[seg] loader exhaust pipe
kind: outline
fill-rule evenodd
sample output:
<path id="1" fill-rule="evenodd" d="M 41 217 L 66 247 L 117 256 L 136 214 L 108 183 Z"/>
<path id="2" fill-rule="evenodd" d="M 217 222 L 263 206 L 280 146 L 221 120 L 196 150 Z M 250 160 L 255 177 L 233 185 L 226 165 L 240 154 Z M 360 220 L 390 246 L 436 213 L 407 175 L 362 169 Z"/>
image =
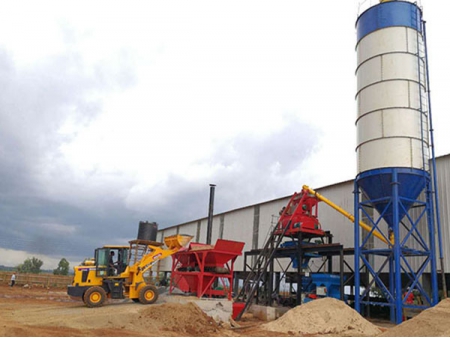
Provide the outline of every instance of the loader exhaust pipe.
<path id="1" fill-rule="evenodd" d="M 215 184 L 210 184 L 210 191 L 209 210 L 208 216 L 207 231 L 206 244 L 211 245 L 212 227 L 213 216 L 214 202 Z"/>

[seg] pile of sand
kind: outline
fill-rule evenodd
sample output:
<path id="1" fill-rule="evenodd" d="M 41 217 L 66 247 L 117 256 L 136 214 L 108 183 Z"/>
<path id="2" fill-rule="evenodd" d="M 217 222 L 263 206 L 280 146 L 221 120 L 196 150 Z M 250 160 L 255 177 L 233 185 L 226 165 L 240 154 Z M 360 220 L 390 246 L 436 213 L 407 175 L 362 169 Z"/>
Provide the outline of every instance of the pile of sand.
<path id="1" fill-rule="evenodd" d="M 419 336 L 423 337 L 428 336 L 437 337 L 450 336 L 450 299 L 445 299 L 435 306 L 435 307 L 425 310 L 413 318 L 383 333 L 381 336 L 397 337 L 414 336 Z"/>
<path id="2" fill-rule="evenodd" d="M 277 320 L 263 325 L 263 329 L 289 333 L 295 335 L 323 335 L 356 336 L 378 336 L 382 331 L 376 326 L 369 322 L 342 301 L 332 298 L 321 298 L 296 307 L 290 310 Z"/>
<path id="3" fill-rule="evenodd" d="M 140 312 L 139 320 L 141 324 L 148 327 L 151 326 L 159 330 L 166 331 L 172 331 L 191 336 L 210 336 L 218 334 L 220 330 L 214 319 L 207 315 L 194 303 L 190 302 L 186 304 L 168 303 L 157 305 L 153 305 Z"/>

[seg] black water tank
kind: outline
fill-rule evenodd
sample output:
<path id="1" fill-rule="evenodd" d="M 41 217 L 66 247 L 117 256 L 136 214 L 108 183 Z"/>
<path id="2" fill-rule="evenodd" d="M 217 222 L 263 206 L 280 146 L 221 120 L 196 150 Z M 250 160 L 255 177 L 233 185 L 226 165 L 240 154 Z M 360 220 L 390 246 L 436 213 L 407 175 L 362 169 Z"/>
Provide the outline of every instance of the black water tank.
<path id="1" fill-rule="evenodd" d="M 156 241 L 158 228 L 158 224 L 155 222 L 151 222 L 145 221 L 147 222 L 140 221 L 139 223 L 139 227 L 137 239 L 140 240 L 145 240 Z"/>

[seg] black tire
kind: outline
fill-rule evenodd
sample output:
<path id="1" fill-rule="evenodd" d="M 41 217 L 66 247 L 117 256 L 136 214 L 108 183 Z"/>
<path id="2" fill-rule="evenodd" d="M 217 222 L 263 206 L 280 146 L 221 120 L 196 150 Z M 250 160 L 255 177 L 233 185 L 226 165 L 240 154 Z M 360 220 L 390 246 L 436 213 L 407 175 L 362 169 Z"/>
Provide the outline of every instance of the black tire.
<path id="1" fill-rule="evenodd" d="M 144 287 L 139 291 L 139 302 L 143 304 L 151 304 L 155 303 L 158 298 L 158 292 L 156 287 L 152 285 L 148 285 Z"/>
<path id="2" fill-rule="evenodd" d="M 102 306 L 106 299 L 106 292 L 103 288 L 98 286 L 94 286 L 94 287 L 89 288 L 85 293 L 83 297 L 84 302 L 86 306 L 91 308 L 98 307 Z"/>

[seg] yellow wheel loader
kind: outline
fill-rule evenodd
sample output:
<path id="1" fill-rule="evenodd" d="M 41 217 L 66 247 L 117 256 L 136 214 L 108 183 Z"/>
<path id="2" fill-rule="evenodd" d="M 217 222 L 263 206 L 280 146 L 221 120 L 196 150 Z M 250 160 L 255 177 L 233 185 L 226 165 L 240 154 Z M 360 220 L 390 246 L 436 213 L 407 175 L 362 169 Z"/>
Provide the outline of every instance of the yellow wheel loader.
<path id="1" fill-rule="evenodd" d="M 151 304 L 157 301 L 158 291 L 154 285 L 147 284 L 144 279 L 144 273 L 150 269 L 156 262 L 172 255 L 188 244 L 193 236 L 181 235 L 175 235 L 164 238 L 164 242 L 167 248 L 163 248 L 163 243 L 139 239 L 130 241 L 128 246 L 115 246 L 109 245 L 95 250 L 95 258 L 84 260 L 80 266 L 74 267 L 74 276 L 72 284 L 68 286 L 67 294 L 73 299 L 82 300 L 89 308 L 102 306 L 107 298 L 116 299 L 128 299 L 145 304 Z"/>

